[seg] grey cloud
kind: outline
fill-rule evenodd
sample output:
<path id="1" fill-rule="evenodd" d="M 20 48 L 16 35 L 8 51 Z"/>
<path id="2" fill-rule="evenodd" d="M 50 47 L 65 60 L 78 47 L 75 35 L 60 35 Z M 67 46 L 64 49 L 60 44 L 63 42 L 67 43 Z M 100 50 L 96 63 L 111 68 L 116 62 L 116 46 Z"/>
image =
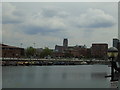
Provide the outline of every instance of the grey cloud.
<path id="1" fill-rule="evenodd" d="M 18 24 L 22 22 L 22 20 L 18 18 L 15 18 L 3 16 L 2 19 L 2 24 Z"/>
<path id="2" fill-rule="evenodd" d="M 59 16 L 64 18 L 65 16 L 65 18 L 71 15 L 70 14 L 70 13 L 63 11 L 59 12 L 58 11 L 58 16 Z"/>
<path id="3" fill-rule="evenodd" d="M 102 21 L 104 22 L 97 22 L 91 23 L 86 25 L 86 24 L 83 25 L 77 24 L 78 27 L 83 28 L 106 28 L 111 27 L 115 25 L 115 23 L 107 21 Z M 87 23 L 87 22 L 86 21 L 86 23 Z"/>
<path id="4" fill-rule="evenodd" d="M 42 8 L 42 12 L 43 16 L 48 17 L 52 17 L 57 15 L 57 11 L 50 9 L 48 9 Z"/>
<path id="5" fill-rule="evenodd" d="M 61 10 L 58 8 L 59 9 L 55 8 L 42 8 L 41 11 L 41 15 L 45 17 L 51 17 L 49 18 L 54 17 L 62 17 L 63 18 L 69 16 L 69 13 L 65 11 Z"/>
<path id="6" fill-rule="evenodd" d="M 65 26 L 64 19 L 57 17 L 52 17 L 50 18 L 45 16 L 41 16 L 41 13 L 37 13 L 39 14 L 36 14 L 28 17 L 30 18 L 26 20 L 28 21 L 23 21 L 25 22 L 21 24 L 20 27 L 21 28 L 22 26 L 22 31 L 27 34 L 33 35 L 39 33 L 47 35 L 51 33 L 59 33 L 64 30 L 65 30 Z"/>
<path id="7" fill-rule="evenodd" d="M 16 7 L 14 6 L 10 3 L 3 3 L 2 10 L 2 23 L 5 24 L 17 24 L 22 22 L 23 21 L 22 16 L 23 16 L 21 12 L 16 10 Z"/>
<path id="8" fill-rule="evenodd" d="M 55 34 L 59 32 L 59 34 L 61 30 L 57 28 L 58 29 L 53 29 L 49 27 L 41 27 L 39 26 L 29 25 L 27 26 L 22 26 L 24 27 L 20 29 L 22 29 L 24 33 L 28 34 L 33 35 L 40 33 L 44 35 L 49 35 L 47 34 L 54 33 Z"/>
<path id="9" fill-rule="evenodd" d="M 26 15 L 21 11 L 15 11 L 14 10 L 13 15 L 20 17 L 22 17 Z"/>
<path id="10" fill-rule="evenodd" d="M 89 10 L 85 13 L 81 14 L 79 18 L 75 19 L 77 20 L 75 21 L 77 26 L 83 28 L 105 28 L 114 26 L 116 23 L 114 18 L 112 18 L 114 17 L 104 12 L 103 10 L 99 9 L 95 9 L 89 8 L 91 9 L 87 9 Z"/>
<path id="11" fill-rule="evenodd" d="M 99 9 L 95 9 L 98 8 L 97 4 L 91 3 L 95 5 L 94 6 L 89 3 L 65 3 L 61 4 L 59 3 L 53 4 L 45 3 L 27 3 L 23 2 L 25 3 L 11 3 L 8 5 L 2 7 L 6 7 L 5 12 L 4 12 L 2 17 L 3 19 L 3 24 L 5 24 L 7 28 L 7 30 L 5 27 L 4 31 L 9 31 L 11 34 L 9 37 L 4 39 L 7 41 L 12 41 L 9 39 L 15 38 L 15 37 L 20 39 L 21 41 L 25 39 L 25 43 L 28 42 L 30 43 L 34 41 L 41 43 L 43 41 L 44 41 L 48 40 L 48 43 L 52 41 L 52 39 L 55 44 L 56 42 L 57 41 L 54 42 L 53 38 L 62 38 L 67 37 L 70 39 L 71 43 L 71 44 L 76 42 L 77 44 L 78 42 L 82 43 L 82 41 L 86 41 L 86 43 L 90 42 L 93 38 L 93 42 L 96 38 L 96 42 L 99 34 L 99 32 L 103 32 L 104 31 L 107 33 L 112 32 L 106 36 L 104 37 L 108 37 L 109 36 L 108 40 L 112 39 L 111 37 L 115 36 L 116 35 L 114 27 L 116 27 L 115 17 L 117 21 L 117 13 L 113 10 L 117 8 L 116 7 L 111 10 L 113 4 L 110 4 L 109 9 L 107 4 L 107 6 L 105 6 L 102 2 L 99 6 Z M 17 32 L 18 34 L 19 35 L 15 36 L 13 34 L 14 33 Z M 101 37 L 97 40 L 103 40 Z M 19 42 L 18 40 L 14 40 L 14 42 Z M 9 36 L 6 34 L 5 34 L 4 33 L 5 37 Z M 52 37 L 54 37 L 50 40 L 49 42 L 49 38 Z M 101 6 L 104 5 L 104 6 L 102 9 Z M 29 40 L 29 41 L 26 40 L 30 39 Z M 88 9 L 91 8 L 93 9 Z"/>
<path id="12" fill-rule="evenodd" d="M 89 28 L 105 28 L 113 26 L 115 23 L 109 22 L 104 22 L 104 21 L 100 23 L 95 23 L 85 27 Z"/>

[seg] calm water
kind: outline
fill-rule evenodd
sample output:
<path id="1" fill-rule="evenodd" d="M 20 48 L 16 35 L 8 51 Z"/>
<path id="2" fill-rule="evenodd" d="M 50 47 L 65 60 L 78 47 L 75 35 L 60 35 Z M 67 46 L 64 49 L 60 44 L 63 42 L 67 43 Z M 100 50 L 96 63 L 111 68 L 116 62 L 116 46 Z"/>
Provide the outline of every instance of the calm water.
<path id="1" fill-rule="evenodd" d="M 103 77 L 109 74 L 110 74 L 110 68 L 106 65 L 80 65 L 76 66 L 7 66 L 6 68 L 6 66 L 2 68 L 3 76 L 3 80 L 2 85 L 3 83 L 3 88 L 109 88 L 110 86 L 110 78 L 105 78 Z"/>

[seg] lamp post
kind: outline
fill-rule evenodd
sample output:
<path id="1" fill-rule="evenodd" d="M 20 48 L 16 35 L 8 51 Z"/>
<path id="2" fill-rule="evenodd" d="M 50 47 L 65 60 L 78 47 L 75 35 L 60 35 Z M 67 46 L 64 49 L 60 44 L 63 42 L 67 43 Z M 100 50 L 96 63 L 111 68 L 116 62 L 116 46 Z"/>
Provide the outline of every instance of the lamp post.
<path id="1" fill-rule="evenodd" d="M 111 81 L 115 81 L 114 78 L 114 70 L 113 63 L 114 59 L 118 56 L 118 49 L 114 47 L 110 47 L 108 50 L 108 54 L 107 52 L 109 58 L 112 59 L 111 64 Z"/>

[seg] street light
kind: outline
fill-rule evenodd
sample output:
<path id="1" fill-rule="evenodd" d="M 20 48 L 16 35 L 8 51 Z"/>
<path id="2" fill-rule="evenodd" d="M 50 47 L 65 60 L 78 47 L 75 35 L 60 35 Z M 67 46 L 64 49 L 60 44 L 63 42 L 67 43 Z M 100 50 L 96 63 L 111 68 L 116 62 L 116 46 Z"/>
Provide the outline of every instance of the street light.
<path id="1" fill-rule="evenodd" d="M 110 47 L 108 50 L 108 54 L 107 52 L 109 58 L 112 59 L 111 64 L 111 81 L 115 81 L 114 78 L 114 71 L 113 62 L 115 61 L 113 61 L 118 55 L 118 49 L 114 47 Z"/>
<path id="2" fill-rule="evenodd" d="M 117 57 L 118 55 L 118 49 L 114 47 L 110 47 L 108 50 L 108 54 L 107 52 L 109 58 L 113 58 L 113 59 Z"/>

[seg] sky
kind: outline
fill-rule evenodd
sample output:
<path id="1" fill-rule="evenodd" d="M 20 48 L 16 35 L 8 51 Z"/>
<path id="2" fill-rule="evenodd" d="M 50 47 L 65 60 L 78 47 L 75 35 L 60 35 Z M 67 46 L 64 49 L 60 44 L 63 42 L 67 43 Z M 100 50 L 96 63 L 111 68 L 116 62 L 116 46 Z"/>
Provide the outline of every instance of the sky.
<path id="1" fill-rule="evenodd" d="M 64 38 L 68 38 L 69 44 L 71 46 L 80 45 L 84 45 L 84 43 L 87 47 L 91 47 L 92 43 L 108 43 L 110 47 L 111 45 L 112 47 L 112 39 L 118 37 L 118 3 L 116 2 L 14 2 L 8 3 L 10 2 L 2 3 L 2 42 L 5 44 L 16 46 L 20 47 L 22 42 L 22 47 L 25 47 L 34 46 L 33 42 L 34 43 L 36 48 L 43 48 L 45 47 L 54 48 L 56 44 L 58 45 L 62 45 L 63 41 Z"/>

